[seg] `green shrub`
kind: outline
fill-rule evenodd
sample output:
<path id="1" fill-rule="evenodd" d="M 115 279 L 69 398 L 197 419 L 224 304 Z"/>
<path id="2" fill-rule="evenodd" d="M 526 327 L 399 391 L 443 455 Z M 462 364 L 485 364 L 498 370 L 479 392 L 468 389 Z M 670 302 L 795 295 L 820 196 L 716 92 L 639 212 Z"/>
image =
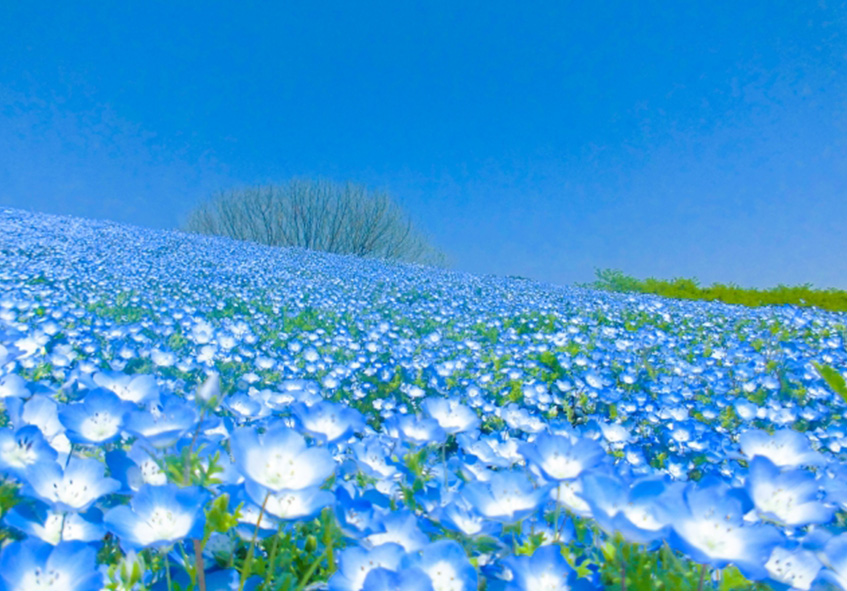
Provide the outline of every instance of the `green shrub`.
<path id="1" fill-rule="evenodd" d="M 641 280 L 614 269 L 596 269 L 595 274 L 597 279 L 591 283 L 579 285 L 582 287 L 624 293 L 642 293 L 680 299 L 715 301 L 752 307 L 771 305 L 792 305 L 806 307 L 815 307 L 826 310 L 843 312 L 847 310 L 847 291 L 835 289 L 814 289 L 811 284 L 795 286 L 779 285 L 773 288 L 765 289 L 743 288 L 733 284 L 715 283 L 707 287 L 701 287 L 698 280 L 691 278 L 676 278 L 672 280 L 663 280 L 652 278 Z"/>

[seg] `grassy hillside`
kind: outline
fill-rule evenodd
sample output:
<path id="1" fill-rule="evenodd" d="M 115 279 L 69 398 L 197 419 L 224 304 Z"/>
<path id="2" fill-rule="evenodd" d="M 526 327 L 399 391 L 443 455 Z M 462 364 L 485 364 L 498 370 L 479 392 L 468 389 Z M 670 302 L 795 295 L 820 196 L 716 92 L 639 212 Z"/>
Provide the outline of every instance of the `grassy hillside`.
<path id="1" fill-rule="evenodd" d="M 774 305 L 791 305 L 803 307 L 815 307 L 825 310 L 843 312 L 847 311 L 847 291 L 835 289 L 815 289 L 810 285 L 790 286 L 780 285 L 767 289 L 742 288 L 736 285 L 715 283 L 706 287 L 700 286 L 699 280 L 691 278 L 678 278 L 671 280 L 662 280 L 653 278 L 641 279 L 626 275 L 622 271 L 611 269 L 596 270 L 597 280 L 583 287 L 614 292 L 652 294 L 671 298 L 692 300 L 715 301 L 752 307 Z"/>
<path id="2" fill-rule="evenodd" d="M 0 549 L 0 589 L 173 590 L 536 591 L 540 589 L 738 591 L 796 588 L 833 589 L 847 574 L 847 399 L 847 321 L 847 315 L 804 307 L 748 307 L 545 285 L 522 279 L 490 277 L 114 224 L 0 209 Z M 60 587 L 30 584 L 45 571 Z"/>

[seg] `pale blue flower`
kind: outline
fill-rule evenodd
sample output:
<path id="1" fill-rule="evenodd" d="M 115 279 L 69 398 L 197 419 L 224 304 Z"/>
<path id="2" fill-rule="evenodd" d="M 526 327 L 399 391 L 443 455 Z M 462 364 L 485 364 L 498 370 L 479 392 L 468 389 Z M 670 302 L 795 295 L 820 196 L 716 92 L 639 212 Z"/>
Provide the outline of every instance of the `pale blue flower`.
<path id="1" fill-rule="evenodd" d="M 102 575 L 96 566 L 96 550 L 89 545 L 79 542 L 64 542 L 54 546 L 35 539 L 29 539 L 19 542 L 14 542 L 5 547 L 0 555 L 0 587 L 5 591 L 101 591 Z"/>
<path id="2" fill-rule="evenodd" d="M 104 515 L 104 523 L 109 530 L 117 536 L 123 546 L 129 548 L 168 547 L 188 538 L 202 538 L 205 518 L 203 508 L 209 494 L 194 486 L 181 488 L 171 484 L 160 486 L 143 485 L 132 498 L 129 506 L 123 505 L 112 508 Z"/>

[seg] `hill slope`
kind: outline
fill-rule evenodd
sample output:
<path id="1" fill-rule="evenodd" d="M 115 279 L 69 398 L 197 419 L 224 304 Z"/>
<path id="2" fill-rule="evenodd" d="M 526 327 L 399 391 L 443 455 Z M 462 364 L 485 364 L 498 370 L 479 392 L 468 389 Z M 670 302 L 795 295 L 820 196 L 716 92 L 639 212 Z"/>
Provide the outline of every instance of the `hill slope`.
<path id="1" fill-rule="evenodd" d="M 797 576 L 847 576 L 838 564 L 847 507 L 847 406 L 820 377 L 815 364 L 847 369 L 847 316 L 808 309 L 743 307 L 608 293 L 288 249 L 69 218 L 0 209 L 0 395 L 6 402 L 0 468 L 8 477 L 0 507 L 7 516 L 0 535 L 35 538 L 48 535 L 31 524 L 71 511 L 86 523 L 83 539 L 55 532 L 56 552 L 75 551 L 69 540 L 82 539 L 109 565 L 138 559 L 164 585 L 164 564 L 155 548 L 183 542 L 188 555 L 208 544 L 204 562 L 208 577 L 230 577 L 232 568 L 261 575 L 265 585 L 332 580 L 333 588 L 371 588 L 416 577 L 438 589 L 474 589 L 481 578 L 492 588 L 535 589 L 530 573 L 547 571 L 589 588 L 619 588 L 622 570 L 632 588 L 697 584 L 703 563 L 748 589 L 748 579 L 790 582 L 773 561 L 789 555 L 804 565 Z M 181 525 L 150 530 L 147 539 L 119 524 L 142 516 L 151 495 L 169 499 Z M 47 490 L 79 466 L 88 466 L 101 492 L 57 496 Z M 390 573 L 350 579 L 360 560 L 381 561 Z M 3 551 L 0 561 L 17 559 L 33 549 L 17 542 Z M 817 554 L 795 550 L 814 523 Z M 723 533 L 713 540 L 705 529 L 717 514 Z M 436 564 L 447 564 L 455 576 L 449 584 L 440 579 Z M 78 563 L 94 572 L 93 556 Z M 179 567 L 173 577 L 198 576 Z M 644 550 L 667 541 L 661 553 Z"/>

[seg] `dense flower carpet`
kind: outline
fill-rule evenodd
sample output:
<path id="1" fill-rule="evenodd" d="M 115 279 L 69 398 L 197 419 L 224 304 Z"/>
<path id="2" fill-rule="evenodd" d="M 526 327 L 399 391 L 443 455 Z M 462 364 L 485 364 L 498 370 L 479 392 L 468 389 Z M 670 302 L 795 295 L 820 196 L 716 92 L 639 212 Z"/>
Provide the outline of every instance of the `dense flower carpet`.
<path id="1" fill-rule="evenodd" d="M 847 405 L 837 392 L 847 370 L 847 315 L 790 307 L 753 308 L 606 293 L 290 249 L 276 249 L 216 238 L 0 209 L 0 541 L 0 591 L 188 590 L 473 591 L 847 589 Z"/>

